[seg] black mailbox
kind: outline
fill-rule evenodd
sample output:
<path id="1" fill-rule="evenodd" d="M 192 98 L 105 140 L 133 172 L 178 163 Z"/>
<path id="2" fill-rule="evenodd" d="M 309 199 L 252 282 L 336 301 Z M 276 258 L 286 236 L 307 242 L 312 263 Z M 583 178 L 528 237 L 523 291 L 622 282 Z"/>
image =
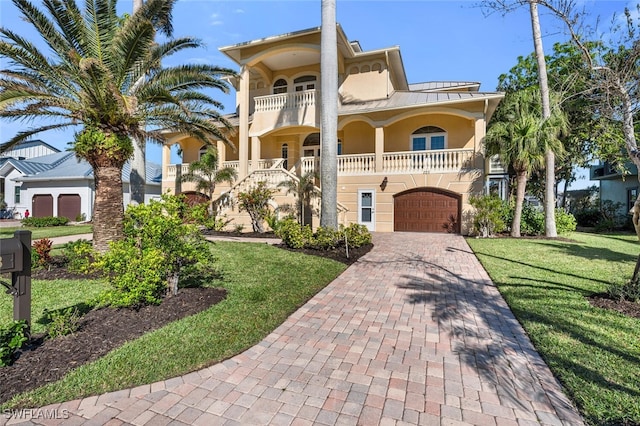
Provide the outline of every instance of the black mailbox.
<path id="1" fill-rule="evenodd" d="M 10 238 L 8 239 L 0 239 L 0 272 L 13 272 L 22 271 L 23 267 L 23 244 L 18 238 Z"/>

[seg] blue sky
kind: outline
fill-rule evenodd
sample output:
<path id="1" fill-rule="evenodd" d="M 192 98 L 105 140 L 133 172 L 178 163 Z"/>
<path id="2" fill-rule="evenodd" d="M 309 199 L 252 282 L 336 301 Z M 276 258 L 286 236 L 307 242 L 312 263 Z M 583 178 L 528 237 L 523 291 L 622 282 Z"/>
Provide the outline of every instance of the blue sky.
<path id="1" fill-rule="evenodd" d="M 528 8 L 524 8 L 504 16 L 498 13 L 486 15 L 476 1 L 403 1 L 337 0 L 337 19 L 350 40 L 358 40 L 364 50 L 377 49 L 396 45 L 400 47 L 408 79 L 411 83 L 440 80 L 478 81 L 482 83 L 481 90 L 490 91 L 495 90 L 499 74 L 506 72 L 517 63 L 517 57 L 529 55 L 533 50 Z M 200 61 L 237 69 L 236 65 L 218 51 L 219 47 L 298 30 L 321 26 L 321 0 L 258 1 L 212 0 L 179 0 L 174 11 L 174 31 L 176 36 L 193 36 L 203 39 L 207 49 L 190 50 L 189 54 L 173 58 L 174 61 L 195 62 Z M 634 6 L 639 0 L 585 0 L 581 2 L 593 22 L 600 16 L 601 28 L 607 28 L 613 15 L 622 13 L 625 6 Z M 545 50 L 551 53 L 553 42 L 568 40 L 562 24 L 540 8 Z M 12 3 L 8 0 L 0 0 L 0 25 L 26 36 L 32 34 L 26 24 L 20 20 Z M 52 132 L 41 134 L 39 138 L 56 147 L 64 150 L 73 133 Z M 27 124 L 2 121 L 0 125 L 0 142 L 7 140 Z M 226 95 L 220 94 L 215 95 L 225 106 L 224 113 L 232 112 L 235 104 L 235 94 Z M 160 147 L 149 147 L 149 160 L 160 163 Z M 132 10 L 132 0 L 120 0 L 118 4 L 123 13 Z M 36 5 L 40 0 L 32 0 Z"/>

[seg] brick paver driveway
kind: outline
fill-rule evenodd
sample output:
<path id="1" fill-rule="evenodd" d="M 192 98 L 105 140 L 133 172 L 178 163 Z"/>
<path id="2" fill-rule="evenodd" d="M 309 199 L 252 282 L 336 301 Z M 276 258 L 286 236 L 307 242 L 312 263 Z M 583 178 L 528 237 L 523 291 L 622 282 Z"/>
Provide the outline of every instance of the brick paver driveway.
<path id="1" fill-rule="evenodd" d="M 203 370 L 162 382 L 48 407 L 70 413 L 67 424 L 102 424 L 299 425 L 323 424 L 366 425 L 386 424 L 481 425 L 575 425 L 583 423 L 462 237 L 453 235 L 406 233 L 390 233 L 374 235 L 374 249 L 319 293 L 258 345 L 231 359 Z"/>

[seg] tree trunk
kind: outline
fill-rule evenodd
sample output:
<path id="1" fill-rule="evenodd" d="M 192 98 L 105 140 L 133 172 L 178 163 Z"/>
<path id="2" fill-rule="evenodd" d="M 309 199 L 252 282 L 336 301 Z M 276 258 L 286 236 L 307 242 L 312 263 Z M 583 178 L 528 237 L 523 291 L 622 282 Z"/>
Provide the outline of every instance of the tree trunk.
<path id="1" fill-rule="evenodd" d="M 98 167 L 94 167 L 94 174 L 96 191 L 95 195 L 93 220 L 93 246 L 96 251 L 103 253 L 108 250 L 110 242 L 118 240 L 123 237 L 123 218 L 124 220 L 123 198 L 122 167 L 110 166 L 102 166 Z"/>
<path id="2" fill-rule="evenodd" d="M 516 178 L 516 201 L 514 215 L 512 224 L 511 235 L 513 237 L 521 237 L 521 232 L 520 230 L 521 226 L 521 221 L 524 199 L 526 187 L 527 179 L 527 171 L 517 171 Z"/>
<path id="3" fill-rule="evenodd" d="M 337 48 L 336 0 L 322 0 L 321 5 L 322 14 L 321 33 L 321 166 L 321 226 L 337 229 L 338 225 L 337 216 L 337 114 L 338 102 L 337 98 L 338 90 Z"/>
<path id="4" fill-rule="evenodd" d="M 536 0 L 528 0 L 529 2 L 535 52 L 538 68 L 538 75 L 542 107 L 542 114 L 543 120 L 549 119 L 551 115 L 549 90 L 545 59 Z M 555 222 L 555 154 L 549 149 L 545 154 L 545 193 L 544 200 L 545 222 L 545 236 L 550 237 L 557 237 L 557 232 Z"/>

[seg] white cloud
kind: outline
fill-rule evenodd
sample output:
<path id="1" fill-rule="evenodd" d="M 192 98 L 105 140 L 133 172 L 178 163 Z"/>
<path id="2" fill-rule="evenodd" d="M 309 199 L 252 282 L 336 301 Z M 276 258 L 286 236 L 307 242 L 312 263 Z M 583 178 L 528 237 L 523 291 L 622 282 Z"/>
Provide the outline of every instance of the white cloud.
<path id="1" fill-rule="evenodd" d="M 235 8 L 234 13 L 239 14 L 243 14 L 246 12 L 242 9 L 236 9 Z"/>

